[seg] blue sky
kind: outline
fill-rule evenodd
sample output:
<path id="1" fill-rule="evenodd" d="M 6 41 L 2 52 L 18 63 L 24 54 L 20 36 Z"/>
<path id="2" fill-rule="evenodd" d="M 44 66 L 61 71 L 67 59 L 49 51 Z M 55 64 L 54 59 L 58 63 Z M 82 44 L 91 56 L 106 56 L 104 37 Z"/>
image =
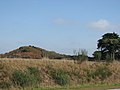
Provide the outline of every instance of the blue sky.
<path id="1" fill-rule="evenodd" d="M 73 50 L 76 49 L 85 49 L 87 50 L 89 55 L 93 55 L 91 54 L 96 50 L 97 46 L 97 40 L 101 38 L 102 35 L 108 32 L 115 32 L 119 34 L 120 36 L 120 0 L 0 0 L 0 49 L 0 53 L 4 53 L 17 48 L 21 46 L 25 46 L 32 45 L 40 47 L 45 49 L 67 54 L 73 54 Z"/>

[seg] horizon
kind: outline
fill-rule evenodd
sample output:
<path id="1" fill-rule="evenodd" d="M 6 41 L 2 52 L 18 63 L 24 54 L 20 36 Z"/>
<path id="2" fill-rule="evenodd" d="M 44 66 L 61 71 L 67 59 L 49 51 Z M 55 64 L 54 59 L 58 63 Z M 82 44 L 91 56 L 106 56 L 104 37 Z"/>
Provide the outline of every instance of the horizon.
<path id="1" fill-rule="evenodd" d="M 0 48 L 0 53 L 5 53 L 20 47 L 23 46 L 30 46 L 28 45 L 39 47 L 48 50 L 57 52 L 62 54 L 66 54 L 70 55 L 73 54 L 73 50 L 84 49 L 88 50 L 88 56 L 92 56 L 93 52 L 97 50 L 97 41 L 106 33 L 114 32 L 120 35 L 120 0 L 74 0 L 76 1 L 70 0 L 48 0 L 44 1 L 34 0 L 19 0 L 21 1 L 13 0 L 9 1 L 9 0 L 0 1 L 0 2 L 0 13 L 1 11 L 0 20 L 0 43 L 1 41 Z"/>

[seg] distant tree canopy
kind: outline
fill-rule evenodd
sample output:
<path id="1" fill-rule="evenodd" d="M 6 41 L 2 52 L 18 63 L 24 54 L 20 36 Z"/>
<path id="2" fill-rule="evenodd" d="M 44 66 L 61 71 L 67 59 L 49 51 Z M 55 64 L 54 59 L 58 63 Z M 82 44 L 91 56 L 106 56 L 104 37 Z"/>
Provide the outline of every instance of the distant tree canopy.
<path id="1" fill-rule="evenodd" d="M 96 52 L 94 52 L 94 55 L 93 53 L 94 57 L 95 57 L 99 58 L 100 60 L 100 58 L 104 60 L 110 59 L 111 60 L 120 59 L 120 38 L 118 34 L 113 32 L 114 33 L 107 33 L 102 36 L 102 38 L 98 40 L 97 46 L 100 51 Z M 100 54 L 101 51 L 101 56 Z"/>
<path id="2" fill-rule="evenodd" d="M 93 55 L 96 61 L 97 60 L 101 60 L 101 51 L 95 51 L 93 54 Z"/>

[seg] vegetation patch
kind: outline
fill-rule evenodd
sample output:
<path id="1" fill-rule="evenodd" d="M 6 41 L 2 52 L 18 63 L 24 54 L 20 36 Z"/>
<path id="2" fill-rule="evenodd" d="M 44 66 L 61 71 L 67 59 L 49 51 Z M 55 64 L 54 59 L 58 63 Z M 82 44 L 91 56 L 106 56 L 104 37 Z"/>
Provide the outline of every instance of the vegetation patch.
<path id="1" fill-rule="evenodd" d="M 67 74 L 64 70 L 60 69 L 58 70 L 52 70 L 51 73 L 52 77 L 55 81 L 56 83 L 63 86 L 64 85 L 70 84 L 69 83 L 69 77 L 68 72 Z"/>
<path id="2" fill-rule="evenodd" d="M 78 85 L 82 85 L 87 84 L 87 85 L 94 84 L 119 84 L 120 80 L 120 62 L 116 61 L 110 63 L 104 62 L 95 62 L 87 61 L 80 64 L 76 63 L 73 62 L 75 61 L 63 60 L 45 60 L 47 59 L 39 60 L 26 60 L 28 59 L 20 60 L 18 59 L 14 60 L 10 59 L 12 60 L 5 59 L 7 60 L 1 60 L 0 65 L 0 89 L 17 88 L 30 88 L 48 86 L 60 86 L 64 87 L 72 85 L 74 86 Z"/>
<path id="3" fill-rule="evenodd" d="M 0 64 L 0 88 L 5 89 L 7 89 L 11 87 L 11 84 L 9 78 L 9 74 L 6 69 L 3 63 L 1 61 Z"/>
<path id="4" fill-rule="evenodd" d="M 37 68 L 29 67 L 28 67 L 26 72 L 24 72 L 16 70 L 13 74 L 12 80 L 14 84 L 14 85 L 22 87 L 33 86 L 33 87 L 40 83 L 41 81 L 41 77 L 38 69 Z"/>
<path id="5" fill-rule="evenodd" d="M 98 67 L 95 71 L 89 72 L 88 71 L 87 80 L 90 81 L 91 79 L 95 79 L 94 80 L 98 78 L 102 81 L 106 79 L 107 78 L 112 75 L 112 72 L 105 66 L 100 66 L 102 67 Z"/>

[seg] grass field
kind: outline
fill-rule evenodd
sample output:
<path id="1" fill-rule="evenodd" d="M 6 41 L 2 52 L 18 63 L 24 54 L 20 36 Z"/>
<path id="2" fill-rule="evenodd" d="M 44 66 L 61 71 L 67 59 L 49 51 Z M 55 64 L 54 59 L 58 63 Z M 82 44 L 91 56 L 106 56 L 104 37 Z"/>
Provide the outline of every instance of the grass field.
<path id="1" fill-rule="evenodd" d="M 41 72 L 38 72 L 34 75 L 40 76 L 38 75 L 42 76 L 39 83 L 37 82 L 37 87 L 44 87 L 42 88 L 34 88 L 35 87 L 33 84 L 27 87 L 33 88 L 32 90 L 105 90 L 108 88 L 119 88 L 120 86 L 120 62 L 116 61 L 110 63 L 102 62 L 96 62 L 86 61 L 80 64 L 76 64 L 73 60 L 69 61 L 70 60 L 52 60 L 44 58 L 44 59 L 8 59 L 2 58 L 4 59 L 0 59 L 0 70 L 1 74 L 0 81 L 0 87 L 2 87 L 6 88 L 6 86 L 11 90 L 16 90 L 18 89 L 14 89 L 19 87 L 21 88 L 24 86 L 20 85 L 22 86 L 18 86 L 19 84 L 14 83 L 12 79 L 13 78 L 13 74 L 16 70 L 21 72 L 26 75 L 28 71 L 28 67 L 34 71 L 37 70 L 37 71 L 39 70 Z M 27 78 L 29 77 L 23 77 L 25 78 L 19 77 L 24 80 L 22 81 L 20 79 L 19 83 L 21 83 L 21 82 L 26 85 L 27 81 L 26 83 L 22 82 Z M 37 79 L 32 75 L 30 75 L 30 79 L 32 77 L 32 81 L 35 81 Z M 3 85 L 4 82 L 7 85 Z M 18 77 L 17 79 L 19 80 Z M 7 86 L 10 85 L 9 87 Z M 35 82 L 31 82 L 33 83 Z M 24 87 L 26 88 L 26 86 Z M 29 88 L 28 90 L 30 90 Z"/>

